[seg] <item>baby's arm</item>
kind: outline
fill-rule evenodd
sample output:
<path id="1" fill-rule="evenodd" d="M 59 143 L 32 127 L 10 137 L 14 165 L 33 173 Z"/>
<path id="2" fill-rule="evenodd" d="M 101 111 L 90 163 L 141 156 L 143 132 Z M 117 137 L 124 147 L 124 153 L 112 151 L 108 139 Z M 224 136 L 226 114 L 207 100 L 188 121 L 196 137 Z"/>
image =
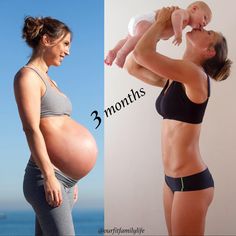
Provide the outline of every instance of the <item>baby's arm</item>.
<path id="1" fill-rule="evenodd" d="M 183 23 L 185 19 L 186 21 L 186 11 L 183 9 L 178 9 L 174 11 L 171 16 L 172 25 L 175 37 L 173 42 L 175 45 L 179 45 L 182 41 L 182 35 Z"/>

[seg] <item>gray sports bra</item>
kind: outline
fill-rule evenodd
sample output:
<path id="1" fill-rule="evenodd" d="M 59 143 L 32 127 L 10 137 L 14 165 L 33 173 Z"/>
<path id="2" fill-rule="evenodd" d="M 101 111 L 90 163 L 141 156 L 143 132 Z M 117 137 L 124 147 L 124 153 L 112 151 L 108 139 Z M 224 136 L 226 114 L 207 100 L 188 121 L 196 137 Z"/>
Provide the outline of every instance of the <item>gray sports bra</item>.
<path id="1" fill-rule="evenodd" d="M 45 117 L 54 116 L 66 115 L 70 116 L 72 111 L 72 105 L 68 97 L 67 97 L 58 91 L 57 90 L 57 89 L 52 87 L 47 79 L 44 79 L 37 69 L 30 66 L 24 66 L 25 68 L 29 68 L 36 72 L 39 77 L 41 78 L 44 83 L 46 87 L 46 90 L 44 94 L 41 98 L 41 107 L 40 116 L 41 118 Z"/>

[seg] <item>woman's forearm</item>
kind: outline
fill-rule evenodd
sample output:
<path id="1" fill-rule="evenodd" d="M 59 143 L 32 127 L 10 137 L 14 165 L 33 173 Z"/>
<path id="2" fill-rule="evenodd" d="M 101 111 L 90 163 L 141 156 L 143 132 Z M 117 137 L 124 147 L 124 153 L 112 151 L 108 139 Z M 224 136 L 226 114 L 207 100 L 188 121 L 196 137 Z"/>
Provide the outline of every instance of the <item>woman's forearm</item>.
<path id="1" fill-rule="evenodd" d="M 150 55 L 151 57 L 156 55 L 156 45 L 158 41 L 162 38 L 163 31 L 167 28 L 173 27 L 172 26 L 171 19 L 171 15 L 177 7 L 167 7 L 169 8 L 164 8 L 159 11 L 158 14 L 157 19 L 142 37 L 138 42 L 134 50 L 134 57 L 137 63 L 145 66 L 145 63 L 150 59 Z"/>
<path id="2" fill-rule="evenodd" d="M 163 77 L 161 77 L 158 75 L 149 70 L 142 66 L 136 63 L 132 54 L 126 61 L 125 66 L 129 74 L 133 75 L 134 77 L 150 85 L 159 87 L 163 87 L 166 81 Z"/>
<path id="3" fill-rule="evenodd" d="M 134 58 L 138 64 L 142 64 L 142 61 L 146 59 L 146 57 L 149 53 L 156 52 L 156 46 L 157 42 L 161 39 L 162 35 L 163 32 L 166 26 L 166 25 L 159 21 L 155 21 L 145 34 L 142 37 L 138 42 L 133 52 L 134 56 Z"/>
<path id="4" fill-rule="evenodd" d="M 45 178 L 45 179 L 50 178 L 51 175 L 54 175 L 54 171 L 53 166 L 48 155 L 45 142 L 42 134 L 39 128 L 37 129 L 33 129 L 29 128 L 31 129 L 24 129 L 29 147 L 32 155 L 33 156 L 36 163 L 39 167 L 43 174 Z"/>

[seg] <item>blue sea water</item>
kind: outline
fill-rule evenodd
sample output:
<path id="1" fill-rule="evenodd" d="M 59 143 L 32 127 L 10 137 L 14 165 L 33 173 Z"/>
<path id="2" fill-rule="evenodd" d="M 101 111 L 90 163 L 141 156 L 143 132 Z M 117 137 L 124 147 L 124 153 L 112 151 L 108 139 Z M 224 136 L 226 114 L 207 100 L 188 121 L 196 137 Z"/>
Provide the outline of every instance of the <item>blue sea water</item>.
<path id="1" fill-rule="evenodd" d="M 5 218 L 1 213 L 0 224 L 0 236 L 29 236 L 34 235 L 34 211 L 4 211 Z M 97 210 L 88 210 L 82 209 L 84 210 L 73 209 L 73 217 L 76 235 L 81 236 L 103 236 L 103 234 L 99 234 L 99 229 L 104 229 L 104 213 L 103 209 Z"/>

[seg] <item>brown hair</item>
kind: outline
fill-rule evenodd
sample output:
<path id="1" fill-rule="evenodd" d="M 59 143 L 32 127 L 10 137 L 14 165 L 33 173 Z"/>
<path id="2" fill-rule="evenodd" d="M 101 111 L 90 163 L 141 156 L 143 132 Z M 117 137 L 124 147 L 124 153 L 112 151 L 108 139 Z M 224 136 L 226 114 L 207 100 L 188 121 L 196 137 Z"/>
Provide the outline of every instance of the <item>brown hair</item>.
<path id="1" fill-rule="evenodd" d="M 221 39 L 214 45 L 215 52 L 216 52 L 215 56 L 209 59 L 204 62 L 203 67 L 206 73 L 211 76 L 214 80 L 219 81 L 225 80 L 230 74 L 230 70 L 232 62 L 231 60 L 227 59 L 228 51 L 227 42 L 224 36 L 221 35 Z"/>
<path id="2" fill-rule="evenodd" d="M 35 50 L 39 45 L 39 43 L 43 35 L 46 34 L 53 39 L 57 39 L 64 35 L 64 36 L 68 33 L 72 34 L 71 30 L 70 29 L 67 25 L 60 21 L 56 19 L 54 19 L 50 17 L 35 17 L 27 16 L 24 20 L 24 25 L 22 31 L 22 38 L 25 39 L 25 40 L 28 45 L 29 46 Z"/>

